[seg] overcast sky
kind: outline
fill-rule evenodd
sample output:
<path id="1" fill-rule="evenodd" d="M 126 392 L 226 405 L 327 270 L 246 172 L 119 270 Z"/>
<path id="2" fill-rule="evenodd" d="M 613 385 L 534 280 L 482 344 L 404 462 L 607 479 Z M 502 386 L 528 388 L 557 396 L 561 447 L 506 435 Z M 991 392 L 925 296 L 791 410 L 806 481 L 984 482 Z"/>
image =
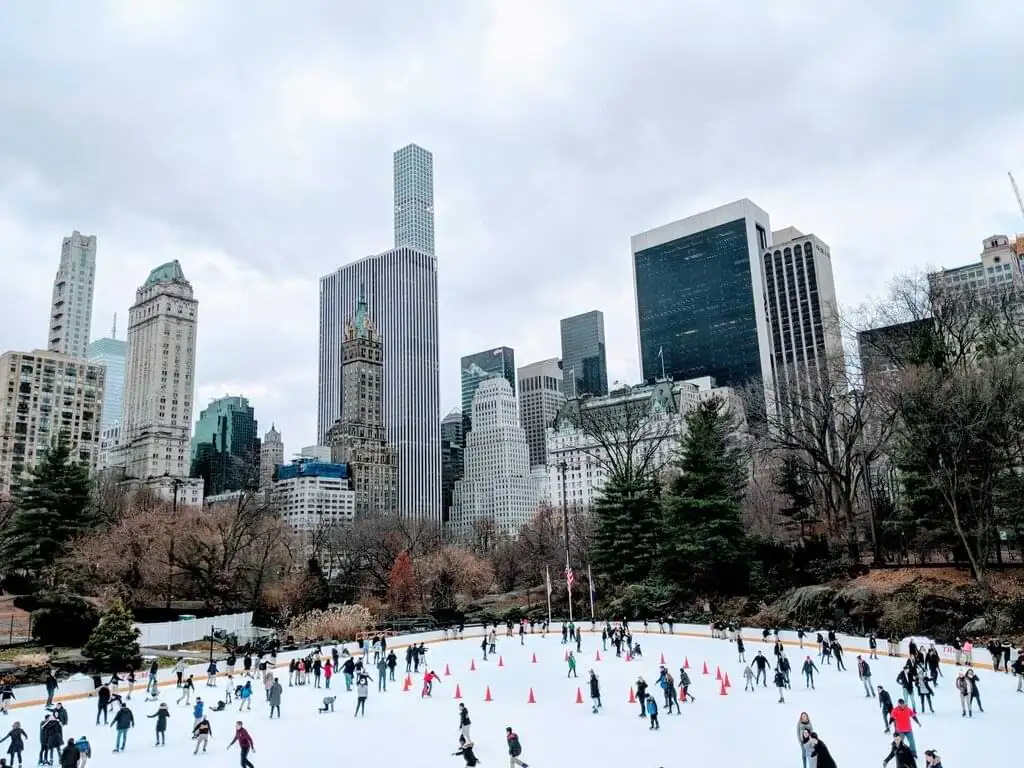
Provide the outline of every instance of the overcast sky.
<path id="1" fill-rule="evenodd" d="M 610 379 L 633 383 L 639 375 L 629 236 L 743 196 L 769 211 L 774 229 L 791 224 L 830 243 L 841 304 L 853 306 L 882 291 L 891 275 L 931 265 L 954 266 L 975 259 L 985 235 L 1024 230 L 1005 172 L 1016 169 L 1024 182 L 1024 2 L 1008 0 L 901 4 L 887 1 L 577 0 L 23 0 L 3 4 L 0 37 L 0 349 L 45 347 L 51 287 L 63 236 L 74 229 L 99 236 L 93 338 L 107 335 L 115 311 L 123 328 L 135 290 L 153 266 L 177 257 L 200 299 L 197 406 L 228 392 L 250 397 L 263 431 L 276 421 L 290 453 L 315 440 L 318 276 L 392 244 L 391 152 L 412 141 L 434 152 L 440 294 L 442 415 L 459 403 L 458 356 L 495 346 L 512 346 L 519 365 L 559 354 L 558 318 L 592 309 L 605 312 Z"/>

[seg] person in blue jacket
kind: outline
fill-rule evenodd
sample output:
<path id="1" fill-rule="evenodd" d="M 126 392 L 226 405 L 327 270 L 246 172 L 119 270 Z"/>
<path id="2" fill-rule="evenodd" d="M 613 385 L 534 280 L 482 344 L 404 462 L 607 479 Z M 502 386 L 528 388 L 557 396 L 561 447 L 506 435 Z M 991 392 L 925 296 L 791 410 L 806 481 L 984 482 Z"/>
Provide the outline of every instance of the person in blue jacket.
<path id="1" fill-rule="evenodd" d="M 205 706 L 200 696 L 198 697 L 193 708 L 194 727 L 203 719 L 205 708 Z"/>
<path id="2" fill-rule="evenodd" d="M 79 768 L 84 768 L 91 757 L 91 746 L 88 740 L 85 736 L 82 736 L 74 743 L 79 753 L 79 760 L 78 764 Z"/>
<path id="3" fill-rule="evenodd" d="M 654 730 L 660 730 L 660 725 L 658 719 L 658 706 L 654 696 L 648 696 L 646 702 L 647 712 L 650 723 L 649 729 Z"/>

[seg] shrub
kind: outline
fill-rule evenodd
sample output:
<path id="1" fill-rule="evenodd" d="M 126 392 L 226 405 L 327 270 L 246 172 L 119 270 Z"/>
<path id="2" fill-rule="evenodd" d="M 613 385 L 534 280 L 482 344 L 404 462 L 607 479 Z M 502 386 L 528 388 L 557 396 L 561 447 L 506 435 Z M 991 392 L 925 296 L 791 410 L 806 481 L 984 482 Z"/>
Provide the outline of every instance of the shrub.
<path id="1" fill-rule="evenodd" d="M 135 627 L 132 615 L 120 600 L 115 600 L 102 615 L 99 622 L 82 649 L 82 653 L 97 665 L 109 669 L 118 669 L 130 662 L 137 662 L 140 652 L 138 642 L 139 630 Z"/>
<path id="2" fill-rule="evenodd" d="M 88 639 L 100 620 L 99 613 L 93 605 L 79 597 L 57 593 L 46 593 L 39 596 L 31 616 L 34 637 L 43 645 L 59 645 L 71 647 L 81 647 Z"/>
<path id="3" fill-rule="evenodd" d="M 288 632 L 296 638 L 313 639 L 330 639 L 342 642 L 353 641 L 359 632 L 365 632 L 373 626 L 375 621 L 374 616 L 364 607 L 358 604 L 352 604 L 324 610 L 310 611 L 292 620 L 288 626 Z"/>

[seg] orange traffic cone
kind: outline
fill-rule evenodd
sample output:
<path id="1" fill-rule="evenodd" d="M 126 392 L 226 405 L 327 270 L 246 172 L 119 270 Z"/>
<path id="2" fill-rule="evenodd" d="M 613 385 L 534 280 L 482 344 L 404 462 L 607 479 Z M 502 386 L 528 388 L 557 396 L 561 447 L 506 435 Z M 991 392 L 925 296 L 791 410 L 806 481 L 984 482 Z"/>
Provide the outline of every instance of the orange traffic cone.
<path id="1" fill-rule="evenodd" d="M 475 660 L 471 659 L 471 662 L 470 671 L 476 671 L 475 662 Z"/>
<path id="2" fill-rule="evenodd" d="M 487 702 L 491 702 L 493 701 L 490 690 L 489 686 L 487 686 L 485 694 L 485 698 L 484 701 Z"/>
<path id="3" fill-rule="evenodd" d="M 402 687 L 403 692 L 408 692 L 411 687 L 411 680 L 409 676 L 406 676 L 403 683 L 403 689 Z"/>
<path id="4" fill-rule="evenodd" d="M 731 687 L 731 683 L 727 672 L 726 671 L 724 678 L 723 685 L 727 688 Z"/>
<path id="5" fill-rule="evenodd" d="M 629 694 L 628 703 L 632 704 L 636 704 L 636 699 L 634 691 L 635 690 L 631 687 L 629 691 Z"/>
<path id="6" fill-rule="evenodd" d="M 499 667 L 503 667 L 504 666 L 503 661 L 503 657 L 501 656 L 499 656 L 499 661 L 497 666 Z"/>
<path id="7" fill-rule="evenodd" d="M 663 652 L 660 657 L 660 664 L 663 665 L 666 663 L 665 658 Z"/>
<path id="8" fill-rule="evenodd" d="M 727 689 L 723 682 L 720 689 L 720 696 L 727 696 L 728 694 Z"/>
<path id="9" fill-rule="evenodd" d="M 627 654 L 625 661 L 627 662 L 631 662 L 632 660 L 632 656 L 629 654 Z"/>
<path id="10" fill-rule="evenodd" d="M 532 663 L 536 664 L 537 662 L 537 658 L 535 653 L 533 653 L 532 658 Z"/>
<path id="11" fill-rule="evenodd" d="M 530 704 L 535 704 L 536 702 L 535 696 L 532 687 L 529 690 L 529 694 L 527 703 Z"/>
<path id="12" fill-rule="evenodd" d="M 582 704 L 583 700 L 581 688 L 578 687 L 577 689 L 576 704 Z"/>
<path id="13" fill-rule="evenodd" d="M 720 668 L 716 666 L 716 675 L 715 679 L 718 681 L 722 682 L 723 680 L 722 674 Z"/>
<path id="14" fill-rule="evenodd" d="M 684 657 L 684 663 L 683 668 L 685 669 L 689 669 L 690 667 L 688 660 L 688 657 Z"/>
<path id="15" fill-rule="evenodd" d="M 595 660 L 596 662 L 600 662 L 602 660 L 601 655 L 599 649 L 596 653 Z"/>
<path id="16" fill-rule="evenodd" d="M 444 672 L 444 676 L 450 676 L 450 671 L 449 666 L 446 662 L 446 664 Z"/>
<path id="17" fill-rule="evenodd" d="M 706 661 L 705 661 L 703 665 L 702 674 L 706 676 L 707 674 L 708 676 L 709 672 Z"/>
<path id="18" fill-rule="evenodd" d="M 460 685 L 458 683 L 455 690 L 454 699 L 458 700 L 462 698 Z"/>

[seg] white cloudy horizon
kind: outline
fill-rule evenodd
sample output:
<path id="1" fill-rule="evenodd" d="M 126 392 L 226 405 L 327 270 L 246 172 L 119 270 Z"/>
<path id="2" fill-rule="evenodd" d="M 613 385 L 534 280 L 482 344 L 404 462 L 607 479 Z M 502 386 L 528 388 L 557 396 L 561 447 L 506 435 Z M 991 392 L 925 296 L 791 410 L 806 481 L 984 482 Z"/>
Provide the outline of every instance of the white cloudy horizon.
<path id="1" fill-rule="evenodd" d="M 850 308 L 879 293 L 897 273 L 973 261 L 986 235 L 1024 231 L 1006 173 L 1024 170 L 1024 51 L 1012 34 L 1024 24 L 1024 5 L 1008 0 L 901 6 L 874 0 L 743 2 L 739 0 L 463 0 L 375 3 L 368 0 L 224 0 L 216 4 L 192 0 L 43 0 L 5 8 L 0 44 L 0 350 L 45 347 L 51 287 L 63 238 L 75 229 L 99 238 L 92 338 L 107 336 L 115 311 L 123 330 L 136 289 L 156 265 L 178 258 L 199 299 L 196 412 L 225 393 L 247 395 L 265 432 L 275 422 L 290 454 L 316 441 L 318 278 L 392 244 L 392 151 L 412 142 L 433 152 L 441 335 L 441 414 L 459 406 L 459 357 L 498 346 L 513 347 L 518 366 L 559 355 L 559 318 L 598 308 L 605 316 L 610 381 L 637 382 L 639 369 L 629 236 L 745 196 L 770 213 L 773 230 L 792 225 L 830 244 L 840 303 Z"/>

